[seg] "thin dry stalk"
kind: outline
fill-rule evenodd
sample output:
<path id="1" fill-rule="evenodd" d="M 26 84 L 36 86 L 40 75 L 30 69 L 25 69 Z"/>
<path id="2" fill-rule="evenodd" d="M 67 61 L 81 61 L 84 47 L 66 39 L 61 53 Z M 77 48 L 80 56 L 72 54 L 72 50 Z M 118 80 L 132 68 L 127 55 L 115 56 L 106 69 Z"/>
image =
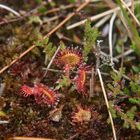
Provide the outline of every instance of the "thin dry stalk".
<path id="1" fill-rule="evenodd" d="M 113 25 L 117 14 L 115 12 L 112 16 L 111 21 L 110 19 L 109 32 L 109 45 L 110 55 L 111 63 L 112 67 L 114 63 L 113 60 L 113 45 L 112 40 L 113 40 L 112 36 L 113 32 Z"/>
<path id="2" fill-rule="evenodd" d="M 125 18 L 121 12 L 119 15 L 119 17 L 121 20 L 124 26 L 128 33 L 128 35 L 132 40 L 132 34 L 130 28 L 129 28 Z"/>
<path id="3" fill-rule="evenodd" d="M 76 10 L 76 12 L 74 12 L 69 15 L 61 22 L 53 29 L 45 36 L 42 38 L 44 39 L 50 36 L 55 32 L 61 27 L 69 20 L 75 15 L 76 15 L 76 13 L 80 11 L 82 9 L 87 5 L 89 4 L 90 0 L 85 1 L 83 4 L 81 4 Z M 20 57 L 18 57 L 11 62 L 11 63 L 0 70 L 0 74 L 4 72 L 6 70 L 16 62 L 21 59 L 21 58 L 27 54 L 37 46 L 33 45 L 21 54 L 18 56 Z"/>
<path id="4" fill-rule="evenodd" d="M 0 4 L 0 8 L 6 9 L 8 11 L 19 17 L 21 16 L 18 12 L 7 6 L 2 4 Z"/>
<path id="5" fill-rule="evenodd" d="M 140 25 L 140 23 L 134 14 L 130 9 L 126 3 L 122 0 L 121 1 L 122 3 L 129 12 L 130 14 L 133 18 L 137 24 L 139 27 Z M 132 4 L 131 3 L 131 5 L 132 5 Z"/>
<path id="6" fill-rule="evenodd" d="M 14 137 L 6 139 L 9 140 L 57 140 L 55 139 L 43 138 L 39 138 L 31 137 Z"/>
<path id="7" fill-rule="evenodd" d="M 120 73 L 114 68 L 114 64 L 113 59 L 114 59 L 113 56 L 113 46 L 112 39 L 113 27 L 114 21 L 116 17 L 116 13 L 114 13 L 110 21 L 109 34 L 109 48 L 110 52 L 111 66 L 112 68 L 115 73 Z M 130 80 L 130 78 L 128 76 L 124 75 L 123 76 L 125 79 Z M 121 56 L 122 58 L 122 53 Z"/>
<path id="8" fill-rule="evenodd" d="M 70 137 L 70 138 L 64 140 L 72 140 L 80 134 L 78 133 L 75 134 Z"/>
<path id="9" fill-rule="evenodd" d="M 126 25 L 126 21 L 123 15 L 121 14 L 123 13 L 118 13 L 118 16 L 121 20 L 128 33 L 128 35 L 131 39 L 132 37 L 132 35 L 130 29 L 129 30 L 127 23 Z M 117 7 L 117 3 L 116 5 L 112 0 L 104 0 L 107 5 L 112 9 Z"/>
<path id="10" fill-rule="evenodd" d="M 6 20 L 0 22 L 0 25 L 2 25 L 14 22 L 24 20 L 28 17 L 32 15 L 36 15 L 38 9 L 42 6 L 39 6 L 34 9 L 21 16 L 20 17 L 8 20 L 4 19 Z M 61 9 L 61 11 L 64 10 L 79 6 L 80 5 L 71 4 L 69 5 L 63 6 L 60 8 L 54 8 L 50 10 L 48 10 L 45 14 L 45 15 L 60 11 Z M 37 15 L 39 16 L 42 14 L 38 13 Z"/>
<path id="11" fill-rule="evenodd" d="M 8 124 L 10 122 L 5 120 L 0 120 L 0 124 Z"/>
<path id="12" fill-rule="evenodd" d="M 51 69 L 43 68 L 43 70 L 45 70 L 56 73 L 64 73 L 64 71 L 63 70 Z M 101 72 L 101 74 L 105 76 L 109 76 L 109 74 L 104 72 Z M 86 70 L 86 74 L 91 75 L 91 72 L 87 71 Z M 73 71 L 73 73 L 78 74 L 78 72 L 77 71 Z"/>
<path id="13" fill-rule="evenodd" d="M 90 92 L 89 96 L 91 99 L 94 95 L 94 84 L 95 86 L 94 81 L 94 68 L 92 68 L 91 73 L 90 86 Z"/>
<path id="14" fill-rule="evenodd" d="M 134 0 L 131 0 L 132 5 L 131 6 L 131 10 L 134 14 Z"/>
<path id="15" fill-rule="evenodd" d="M 62 16 L 58 15 L 56 16 L 52 16 L 54 17 L 49 18 L 45 21 L 43 21 L 43 24 L 45 24 L 56 20 L 60 18 Z"/>
<path id="16" fill-rule="evenodd" d="M 53 9 L 47 11 L 46 14 L 50 14 L 56 12 L 58 12 L 62 10 L 70 9 L 71 8 L 79 6 L 75 4 L 68 4 L 70 5 L 62 6 L 57 8 L 53 8 Z"/>
<path id="17" fill-rule="evenodd" d="M 107 96 L 104 85 L 103 81 L 100 70 L 98 68 L 97 71 L 100 81 L 103 93 L 105 101 L 107 108 L 110 120 L 112 128 L 113 136 L 114 140 L 117 140 L 117 138 L 114 124 L 113 119 L 111 113 L 109 109 L 109 103 L 107 97 Z"/>
<path id="18" fill-rule="evenodd" d="M 124 62 L 124 55 L 123 57 L 124 49 L 124 45 L 122 45 L 122 49 L 121 56 L 121 68 L 123 68 Z"/>
<path id="19" fill-rule="evenodd" d="M 131 80 L 127 75 L 123 74 L 123 77 L 129 81 L 131 81 Z M 119 72 L 115 69 L 113 67 L 113 71 L 117 74 L 119 74 Z"/>
<path id="20" fill-rule="evenodd" d="M 73 43 L 80 45 L 83 45 L 83 43 L 79 41 L 78 43 L 78 41 L 74 41 L 74 40 L 68 37 L 63 35 L 62 33 L 58 32 L 56 32 L 57 37 L 61 40 L 65 40 L 70 42 Z"/>
<path id="21" fill-rule="evenodd" d="M 53 56 L 49 63 L 43 76 L 43 79 L 47 74 L 48 69 L 51 67 L 51 66 L 57 54 L 60 49 L 60 46 L 59 46 Z"/>
<path id="22" fill-rule="evenodd" d="M 120 7 L 115 7 L 117 8 L 114 8 L 110 10 L 104 12 L 97 15 L 92 16 L 87 19 L 91 19 L 89 20 L 91 21 L 95 21 L 103 17 L 111 14 L 115 12 L 120 11 Z M 84 23 L 88 20 L 86 19 L 82 20 L 71 25 L 67 26 L 67 30 L 69 30 L 75 28 L 84 24 L 86 24 Z M 126 4 L 129 8 L 131 6 L 131 2 L 130 2 Z M 136 2 L 133 4 L 139 3 L 140 3 L 140 2 Z"/>
<path id="23" fill-rule="evenodd" d="M 51 35 L 56 31 L 62 26 L 69 20 L 77 13 L 87 5 L 89 4 L 90 0 L 88 0 L 84 2 L 81 6 L 76 9 L 76 11 L 67 16 L 62 22 L 48 33 L 44 38 L 45 38 Z"/>
<path id="24" fill-rule="evenodd" d="M 112 16 L 108 15 L 104 17 L 96 23 L 93 27 L 99 28 L 100 27 L 106 22 L 110 19 L 110 17 Z"/>
<path id="25" fill-rule="evenodd" d="M 111 0 L 104 0 L 105 3 L 111 8 L 116 8 L 116 4 Z"/>
<path id="26" fill-rule="evenodd" d="M 131 49 L 129 50 L 128 50 L 122 54 L 119 55 L 114 58 L 119 59 L 120 59 L 120 58 L 128 55 L 134 52 L 135 51 Z"/>

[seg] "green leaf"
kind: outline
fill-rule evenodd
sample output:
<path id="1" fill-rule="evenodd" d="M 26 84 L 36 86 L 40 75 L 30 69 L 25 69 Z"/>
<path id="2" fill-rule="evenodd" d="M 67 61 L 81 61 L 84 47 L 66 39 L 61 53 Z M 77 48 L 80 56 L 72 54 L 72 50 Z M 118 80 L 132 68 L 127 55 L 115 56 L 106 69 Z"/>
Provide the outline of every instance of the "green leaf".
<path id="1" fill-rule="evenodd" d="M 34 0 L 39 4 L 44 0 Z"/>
<path id="2" fill-rule="evenodd" d="M 39 8 L 38 11 L 38 12 L 42 14 L 46 12 L 47 10 L 48 9 L 44 6 L 43 6 Z"/>
<path id="3" fill-rule="evenodd" d="M 131 91 L 134 93 L 140 93 L 140 88 L 139 83 L 138 83 L 135 81 L 131 81 L 130 84 Z"/>
<path id="4" fill-rule="evenodd" d="M 140 98 L 132 97 L 134 98 L 129 98 L 129 102 L 133 104 L 137 104 L 140 105 Z"/>
<path id="5" fill-rule="evenodd" d="M 113 107 L 114 105 L 113 106 L 113 101 L 109 101 L 109 109 L 111 113 L 113 118 L 117 118 L 116 111 Z"/>
<path id="6" fill-rule="evenodd" d="M 135 107 L 134 105 L 131 109 L 126 112 L 126 114 L 129 118 L 129 119 L 133 120 L 135 115 L 135 113 L 137 109 L 136 105 Z"/>
<path id="7" fill-rule="evenodd" d="M 62 50 L 66 49 L 66 47 L 63 41 L 60 41 L 60 45 L 61 49 Z"/>
<path id="8" fill-rule="evenodd" d="M 122 52 L 122 48 L 118 45 L 117 44 L 116 49 L 117 53 L 121 53 Z"/>
<path id="9" fill-rule="evenodd" d="M 55 89 L 56 90 L 63 89 L 61 88 L 69 86 L 71 82 L 69 78 L 63 75 L 62 78 L 63 79 L 61 79 L 57 82 L 58 84 Z"/>
<path id="10" fill-rule="evenodd" d="M 132 67 L 133 71 L 137 73 L 140 72 L 140 68 L 138 66 L 134 66 L 134 64 Z"/>
<path id="11" fill-rule="evenodd" d="M 116 83 L 120 81 L 122 77 L 125 72 L 125 68 L 120 68 L 119 71 L 119 73 L 115 73 L 113 70 L 111 73 L 111 77 Z"/>
<path id="12" fill-rule="evenodd" d="M 67 0 L 71 3 L 75 3 L 77 1 L 75 0 Z"/>
<path id="13" fill-rule="evenodd" d="M 56 50 L 56 46 L 54 45 L 52 44 L 54 43 L 49 42 L 49 38 L 45 38 L 44 40 L 37 42 L 34 43 L 36 44 L 34 45 L 39 46 L 43 48 L 43 53 L 45 53 L 45 66 L 47 64 L 50 59 L 51 61 L 51 59 L 53 56 Z"/>
<path id="14" fill-rule="evenodd" d="M 29 19 L 29 23 L 37 23 L 42 24 L 42 21 L 39 16 L 30 16 Z"/>

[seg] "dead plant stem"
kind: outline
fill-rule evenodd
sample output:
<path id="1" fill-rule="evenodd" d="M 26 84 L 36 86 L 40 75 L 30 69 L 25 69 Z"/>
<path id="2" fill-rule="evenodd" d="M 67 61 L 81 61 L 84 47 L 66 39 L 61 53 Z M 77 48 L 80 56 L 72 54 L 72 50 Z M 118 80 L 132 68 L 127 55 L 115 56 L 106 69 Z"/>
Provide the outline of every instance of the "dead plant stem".
<path id="1" fill-rule="evenodd" d="M 118 11 L 120 10 L 120 7 L 117 7 L 112 9 L 101 13 L 90 17 L 88 19 L 91 19 L 89 20 L 93 21 L 97 20 L 103 17 Z M 67 26 L 67 30 L 69 30 L 75 28 L 84 24 L 86 24 L 84 23 L 88 20 L 86 19 L 82 20 L 71 25 Z M 130 2 L 126 4 L 128 8 L 129 7 L 131 6 L 131 2 Z M 140 3 L 140 2 L 135 2 L 134 5 L 138 3 Z"/>
<path id="2" fill-rule="evenodd" d="M 8 11 L 19 17 L 21 16 L 18 12 L 5 5 L 1 4 L 0 3 L 0 8 L 6 9 Z"/>
<path id="3" fill-rule="evenodd" d="M 95 76 L 94 69 L 93 67 L 91 71 L 90 85 L 90 92 L 89 96 L 91 99 L 94 95 L 94 91 L 95 83 L 94 78 L 95 80 L 94 74 Z"/>
<path id="4" fill-rule="evenodd" d="M 139 21 L 134 14 L 130 9 L 126 3 L 122 0 L 121 1 L 122 3 L 129 12 L 133 19 L 134 19 L 138 26 L 140 26 L 140 22 Z M 132 6 L 132 3 L 131 4 Z"/>
<path id="5" fill-rule="evenodd" d="M 110 21 L 109 34 L 109 44 L 110 56 L 111 62 L 111 66 L 114 72 L 118 74 L 119 72 L 114 68 L 113 55 L 113 45 L 112 41 L 113 27 L 114 21 L 116 17 L 116 13 L 114 13 Z M 130 78 L 128 76 L 124 75 L 123 76 L 124 78 L 128 80 L 130 80 Z"/>
<path id="6" fill-rule="evenodd" d="M 7 21 L 8 20 L 2 21 L 0 23 L 0 25 L 2 25 L 14 22 L 24 20 L 28 17 L 32 15 L 36 15 L 37 10 L 41 7 L 39 6 L 34 9 L 28 12 L 24 15 L 21 16 L 17 18 L 11 19 Z M 69 4 L 71 5 L 62 6 L 62 8 L 58 7 L 59 8 L 54 8 L 50 10 L 49 10 L 44 14 L 46 15 L 56 12 L 61 11 L 59 10 L 64 10 L 69 9 L 74 7 L 78 7 L 78 5 L 73 4 Z M 37 14 L 39 16 L 42 14 Z"/>
<path id="7" fill-rule="evenodd" d="M 75 12 L 74 12 L 69 15 L 61 22 L 53 29 L 45 36 L 42 38 L 44 39 L 48 37 L 49 37 L 61 27 L 69 20 L 78 12 L 82 9 L 87 5 L 89 4 L 90 0 L 88 0 L 86 1 L 77 8 Z M 21 54 L 8 65 L 7 65 L 0 70 L 0 74 L 4 72 L 6 70 L 16 62 L 26 55 L 27 54 L 37 46 L 33 45 Z"/>
<path id="8" fill-rule="evenodd" d="M 110 21 L 109 30 L 109 47 L 110 53 L 111 65 L 113 66 L 114 65 L 113 58 L 113 42 L 112 44 L 113 40 L 112 42 L 113 38 L 112 39 L 113 30 L 113 26 L 117 13 L 116 15 L 116 11 L 112 16 Z"/>
<path id="9" fill-rule="evenodd" d="M 109 109 L 109 103 L 107 97 L 107 96 L 104 85 L 103 81 L 100 70 L 98 68 L 97 71 L 100 81 L 103 93 L 105 101 L 107 108 L 110 120 L 112 128 L 112 129 L 114 140 L 117 140 L 115 128 L 113 120 L 111 113 Z"/>
<path id="10" fill-rule="evenodd" d="M 46 70 L 43 76 L 43 79 L 47 74 L 47 72 L 49 68 L 50 68 L 52 63 L 53 63 L 53 61 L 55 58 L 57 54 L 60 49 L 60 45 L 55 52 L 51 60 L 48 65 Z"/>

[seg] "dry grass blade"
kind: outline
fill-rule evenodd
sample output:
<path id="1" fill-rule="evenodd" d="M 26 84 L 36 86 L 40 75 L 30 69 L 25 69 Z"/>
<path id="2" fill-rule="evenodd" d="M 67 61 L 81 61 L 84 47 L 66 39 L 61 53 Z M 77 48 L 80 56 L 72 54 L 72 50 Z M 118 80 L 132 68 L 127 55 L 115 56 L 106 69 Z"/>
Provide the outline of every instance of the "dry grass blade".
<path id="1" fill-rule="evenodd" d="M 45 39 L 45 38 L 50 36 L 55 32 L 61 27 L 69 20 L 78 12 L 82 9 L 87 5 L 89 4 L 90 0 L 85 1 L 83 4 L 81 4 L 76 10 L 76 12 L 74 12 L 69 15 L 61 22 L 53 29 L 45 36 L 44 37 L 43 39 Z M 18 57 L 11 62 L 11 63 L 0 70 L 0 74 L 4 72 L 6 70 L 16 62 L 20 59 L 27 54 L 37 46 L 34 45 L 29 48 Z"/>
<path id="2" fill-rule="evenodd" d="M 106 22 L 110 19 L 111 15 L 108 15 L 104 17 L 96 23 L 93 27 L 99 28 L 100 27 Z"/>
<path id="3" fill-rule="evenodd" d="M 0 8 L 6 9 L 8 11 L 19 17 L 20 17 L 20 14 L 16 11 L 7 6 L 6 6 L 2 4 L 0 4 Z"/>
<path id="4" fill-rule="evenodd" d="M 77 8 L 75 12 L 74 12 L 69 15 L 67 16 L 69 17 L 67 17 L 57 26 L 48 33 L 44 38 L 48 37 L 54 33 L 56 31 L 62 26 L 70 19 L 78 12 L 86 6 L 90 1 L 91 0 L 87 0 L 86 2 L 81 5 L 81 6 Z"/>
<path id="5" fill-rule="evenodd" d="M 139 27 L 140 25 L 140 23 L 134 14 L 129 8 L 126 3 L 122 0 L 121 1 L 122 3 L 129 12 L 130 14 L 136 22 L 138 25 Z"/>
<path id="6" fill-rule="evenodd" d="M 131 49 L 127 51 L 122 54 L 119 55 L 114 58 L 119 59 L 123 56 L 123 57 L 129 55 L 135 51 Z"/>
<path id="7" fill-rule="evenodd" d="M 90 93 L 89 97 L 92 98 L 94 95 L 94 68 L 92 68 L 91 73 L 90 86 Z"/>
<path id="8" fill-rule="evenodd" d="M 115 7 L 117 8 L 114 8 L 110 10 L 100 13 L 100 14 L 89 17 L 89 18 L 91 21 L 95 21 L 103 17 L 118 11 L 120 10 L 120 7 Z M 67 26 L 67 30 L 69 30 L 77 27 L 82 25 L 86 23 L 87 19 L 83 19 L 85 20 L 82 20 L 71 25 Z M 131 2 L 130 2 L 126 4 L 129 8 L 131 6 Z M 139 3 L 140 3 L 140 2 L 136 2 L 133 4 Z"/>
<path id="9" fill-rule="evenodd" d="M 11 19 L 5 21 L 1 21 L 0 24 L 1 25 L 12 23 L 17 21 L 21 21 L 26 19 L 27 18 L 32 15 L 36 15 L 37 10 L 42 6 L 38 6 L 38 7 L 32 10 L 21 16 L 17 18 Z M 60 11 L 72 8 L 76 7 L 75 8 L 79 6 L 80 5 L 71 4 L 69 5 L 63 6 L 58 8 L 54 8 L 47 11 L 45 14 L 46 15 Z M 38 13 L 38 17 L 40 15 L 42 15 Z M 59 17 L 60 16 L 56 17 L 59 18 Z"/>
<path id="10" fill-rule="evenodd" d="M 112 39 L 113 27 L 113 25 L 117 14 L 115 12 L 112 16 L 111 21 L 110 19 L 109 33 L 109 46 L 110 54 L 111 64 L 113 67 L 114 62 L 113 64 L 113 45 L 112 41 L 113 37 Z"/>
<path id="11" fill-rule="evenodd" d="M 53 56 L 47 67 L 47 68 L 43 77 L 44 78 L 47 74 L 48 69 L 50 68 L 52 63 L 54 62 L 52 61 L 56 58 L 55 57 L 60 49 L 60 46 L 59 46 Z"/>
<path id="12" fill-rule="evenodd" d="M 43 138 L 39 138 L 31 137 L 14 137 L 6 139 L 9 140 L 57 140 L 55 139 Z"/>
<path id="13" fill-rule="evenodd" d="M 117 140 L 115 128 L 113 120 L 111 113 L 109 109 L 109 103 L 107 97 L 107 96 L 104 85 L 102 78 L 101 73 L 99 69 L 97 69 L 97 71 L 100 81 L 103 93 L 105 101 L 107 108 L 110 120 L 112 128 L 114 140 Z"/>

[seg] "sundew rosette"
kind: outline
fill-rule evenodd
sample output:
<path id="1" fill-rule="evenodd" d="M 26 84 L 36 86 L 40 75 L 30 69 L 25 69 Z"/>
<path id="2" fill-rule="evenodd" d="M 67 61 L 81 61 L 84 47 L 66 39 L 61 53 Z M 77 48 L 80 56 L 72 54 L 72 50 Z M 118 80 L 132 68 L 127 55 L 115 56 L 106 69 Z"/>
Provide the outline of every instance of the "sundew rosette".
<path id="1" fill-rule="evenodd" d="M 33 95 L 35 99 L 36 103 L 41 104 L 47 104 L 49 106 L 56 106 L 59 100 L 59 93 L 56 92 L 51 89 L 47 86 L 43 84 L 39 83 L 37 85 L 36 83 L 33 87 L 27 86 L 29 85 L 24 85 L 20 88 L 20 92 L 19 93 L 25 97 L 27 97 Z"/>
<path id="2" fill-rule="evenodd" d="M 70 75 L 69 74 L 70 69 L 73 69 L 78 66 L 82 63 L 83 63 L 83 58 L 82 53 L 80 48 L 78 47 L 72 48 L 74 47 L 67 47 L 69 48 L 61 49 L 60 49 L 56 57 L 56 61 L 55 61 L 58 67 L 62 68 L 62 66 L 64 70 L 66 75 Z"/>

